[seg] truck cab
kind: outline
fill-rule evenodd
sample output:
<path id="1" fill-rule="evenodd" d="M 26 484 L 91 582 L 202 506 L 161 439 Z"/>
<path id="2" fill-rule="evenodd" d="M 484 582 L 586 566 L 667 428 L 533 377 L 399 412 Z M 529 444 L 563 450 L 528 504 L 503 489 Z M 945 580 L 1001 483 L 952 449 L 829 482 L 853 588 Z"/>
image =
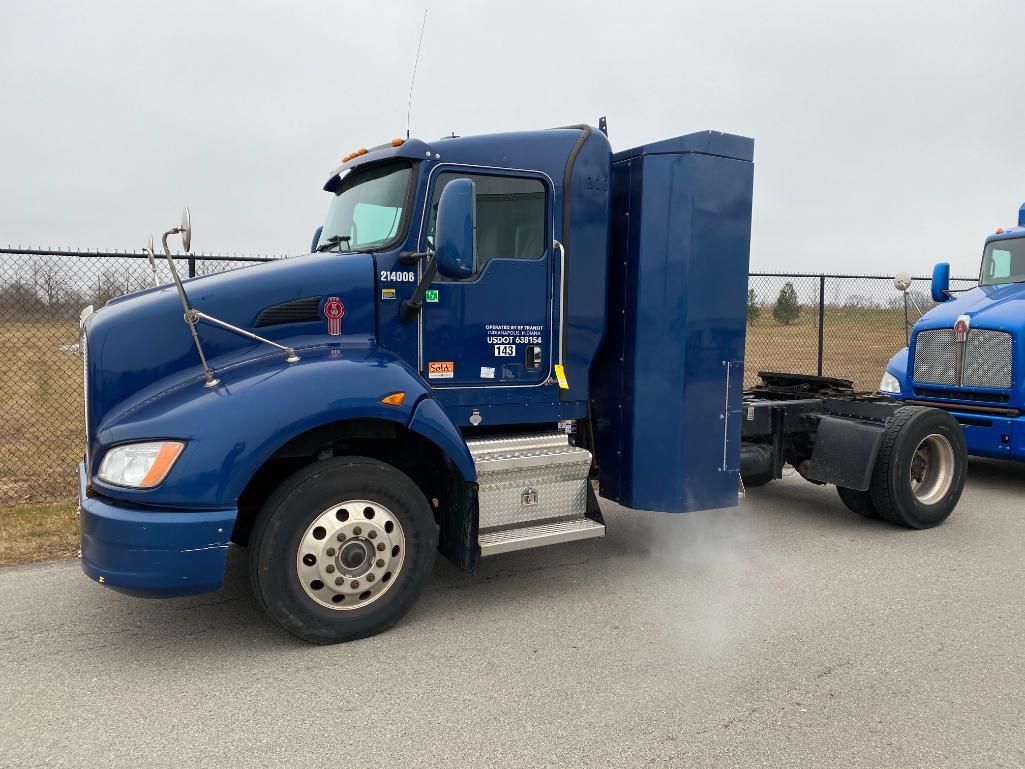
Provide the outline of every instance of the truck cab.
<path id="1" fill-rule="evenodd" d="M 947 410 L 961 424 L 970 454 L 1025 462 L 1025 294 L 1025 205 L 1021 206 L 1017 227 L 1001 228 L 985 239 L 978 286 L 965 291 L 950 291 L 948 263 L 937 264 L 933 273 L 931 291 L 933 300 L 939 304 L 921 317 L 912 330 L 909 345 L 892 357 L 882 378 L 881 391 L 897 399 Z"/>
<path id="2" fill-rule="evenodd" d="M 348 153 L 327 178 L 328 214 L 305 255 L 195 279 L 179 280 L 166 239 L 181 234 L 186 252 L 192 239 L 189 216 L 162 238 L 174 282 L 114 300 L 82 317 L 87 446 L 79 471 L 83 569 L 90 578 L 114 589 L 146 597 L 170 597 L 214 591 L 222 585 L 229 543 L 245 548 L 253 591 L 268 614 L 294 635 L 321 644 L 379 633 L 403 616 L 429 577 L 436 551 L 471 574 L 482 557 L 605 535 L 598 495 L 632 509 L 678 513 L 735 507 L 742 488 L 742 420 L 748 468 L 758 477 L 779 478 L 784 461 L 799 464 L 816 483 L 844 483 L 863 515 L 878 509 L 862 500 L 881 445 L 902 463 L 923 437 L 946 429 L 945 456 L 960 457 L 956 424 L 875 404 L 850 414 L 853 398 L 811 399 L 781 402 L 775 391 L 753 403 L 742 392 L 753 173 L 753 140 L 706 130 L 613 153 L 603 130 L 582 126 L 437 140 L 399 139 Z M 890 487 L 911 477 L 882 470 L 879 515 L 916 529 L 936 525 L 950 513 L 964 483 L 961 467 L 952 466 L 926 504 Z"/>

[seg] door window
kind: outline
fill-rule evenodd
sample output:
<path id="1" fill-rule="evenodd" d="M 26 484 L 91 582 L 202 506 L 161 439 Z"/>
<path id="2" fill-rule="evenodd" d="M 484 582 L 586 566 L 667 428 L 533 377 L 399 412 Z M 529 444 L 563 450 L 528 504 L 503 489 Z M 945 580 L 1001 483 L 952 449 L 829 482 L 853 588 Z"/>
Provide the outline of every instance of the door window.
<path id="1" fill-rule="evenodd" d="M 427 233 L 428 247 L 433 249 L 438 200 L 445 185 L 454 179 L 467 178 L 475 182 L 476 202 L 478 272 L 482 271 L 488 262 L 497 258 L 535 260 L 543 256 L 547 248 L 545 232 L 546 205 L 545 188 L 541 181 L 530 178 L 444 172 L 438 176 L 433 195 Z"/>

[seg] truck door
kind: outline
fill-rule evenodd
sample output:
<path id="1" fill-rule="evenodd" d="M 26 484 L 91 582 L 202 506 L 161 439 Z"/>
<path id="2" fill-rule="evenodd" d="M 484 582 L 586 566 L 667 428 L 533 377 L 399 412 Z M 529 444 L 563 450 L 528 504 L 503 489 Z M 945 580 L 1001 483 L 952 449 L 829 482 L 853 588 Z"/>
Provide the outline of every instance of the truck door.
<path id="1" fill-rule="evenodd" d="M 552 253 L 553 232 L 550 182 L 545 176 L 518 172 L 439 167 L 432 176 L 430 202 L 420 246 L 433 249 L 434 226 L 441 189 L 455 178 L 473 179 L 476 191 L 477 263 L 475 274 L 457 281 L 438 275 L 427 290 L 421 316 L 421 371 L 433 387 L 503 387 L 536 385 L 545 382 L 550 375 L 553 331 L 552 300 Z"/>

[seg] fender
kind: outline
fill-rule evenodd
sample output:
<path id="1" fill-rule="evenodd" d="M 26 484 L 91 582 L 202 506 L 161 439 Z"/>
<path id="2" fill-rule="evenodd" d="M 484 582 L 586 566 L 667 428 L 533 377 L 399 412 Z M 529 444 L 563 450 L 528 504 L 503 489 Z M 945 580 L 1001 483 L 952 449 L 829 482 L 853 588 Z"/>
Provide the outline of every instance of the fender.
<path id="1" fill-rule="evenodd" d="M 281 446 L 306 431 L 331 422 L 367 418 L 393 421 L 423 435 L 451 459 L 467 482 L 476 478 L 473 462 L 461 434 L 430 394 L 427 383 L 404 361 L 386 350 L 336 346 L 300 351 L 301 361 L 288 365 L 275 356 L 217 372 L 223 385 L 205 390 L 199 378 L 153 398 L 99 426 L 94 470 L 105 449 L 115 444 L 150 439 L 183 439 L 188 444 L 164 483 L 154 489 L 142 490 L 111 486 L 92 476 L 92 486 L 103 495 L 133 503 L 205 509 L 233 506 L 250 478 Z M 381 404 L 381 398 L 399 391 L 406 393 L 401 406 Z"/>

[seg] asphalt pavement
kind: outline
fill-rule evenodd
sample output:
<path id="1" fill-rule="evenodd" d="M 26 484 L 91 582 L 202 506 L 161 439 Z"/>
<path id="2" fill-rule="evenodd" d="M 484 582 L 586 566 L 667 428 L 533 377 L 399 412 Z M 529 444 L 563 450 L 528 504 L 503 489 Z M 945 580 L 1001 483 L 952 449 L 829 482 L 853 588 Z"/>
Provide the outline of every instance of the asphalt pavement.
<path id="1" fill-rule="evenodd" d="M 404 621 L 382 636 L 334 647 L 312 647 L 287 635 L 263 616 L 250 594 L 242 549 L 231 553 L 227 585 L 220 593 L 191 599 L 148 601 L 121 596 L 85 579 L 76 560 L 0 569 L 0 767 L 464 767 L 1019 767 L 1025 765 L 1025 504 L 1025 466 L 973 460 L 963 501 L 944 526 L 917 533 L 858 518 L 844 509 L 834 491 L 792 478 L 750 492 L 738 509 L 677 516 L 635 512 L 605 504 L 608 537 L 490 558 L 473 578 L 440 560 L 425 594 Z"/>

